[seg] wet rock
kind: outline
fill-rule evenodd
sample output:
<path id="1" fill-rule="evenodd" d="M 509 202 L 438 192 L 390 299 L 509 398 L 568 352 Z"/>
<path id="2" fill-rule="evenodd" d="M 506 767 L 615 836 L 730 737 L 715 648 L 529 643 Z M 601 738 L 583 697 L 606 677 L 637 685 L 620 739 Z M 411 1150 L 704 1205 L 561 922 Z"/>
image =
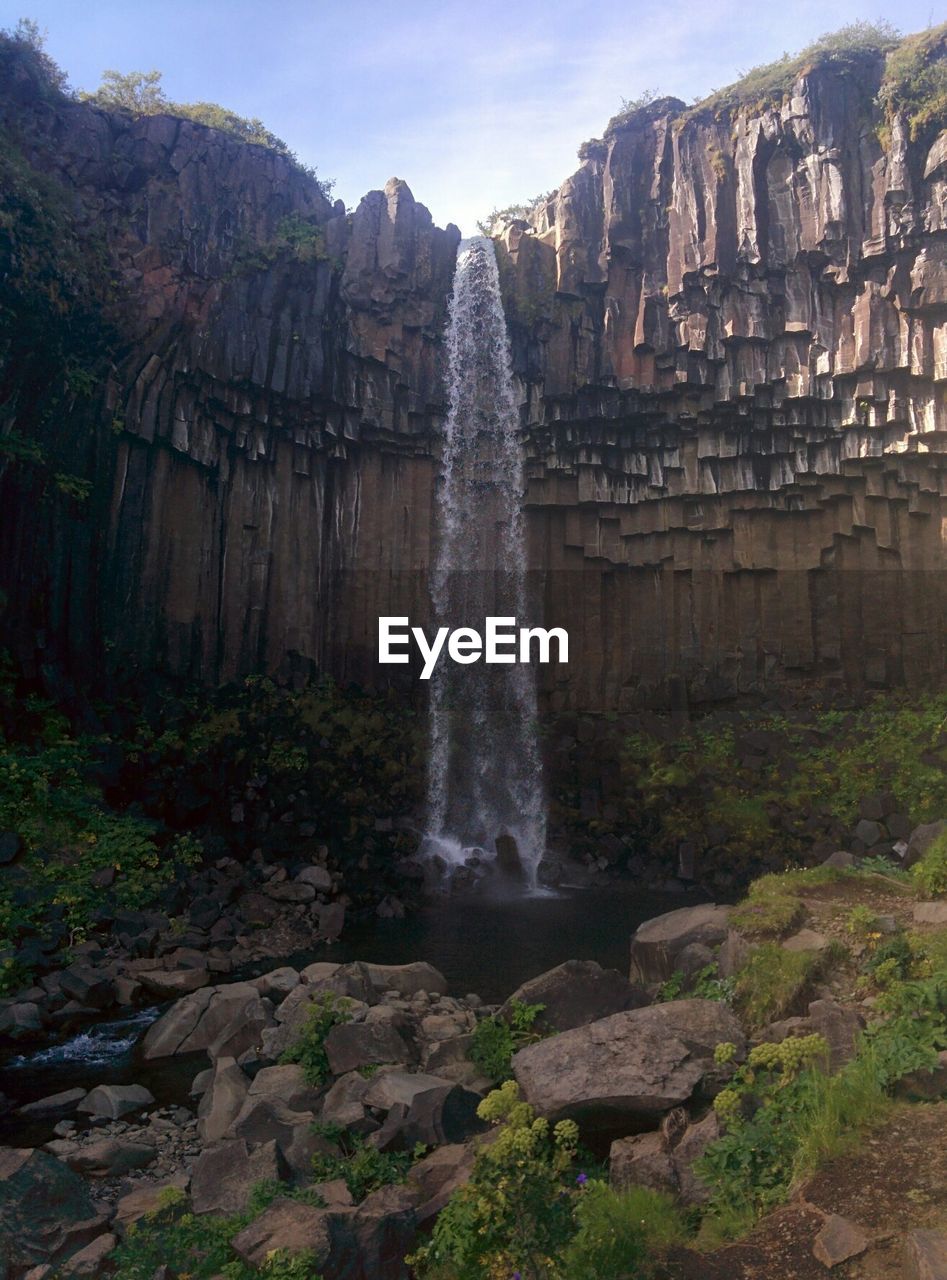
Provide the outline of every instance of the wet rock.
<path id="1" fill-rule="evenodd" d="M 594 961 L 569 960 L 522 984 L 507 1000 L 499 1011 L 499 1017 L 509 1017 L 514 1002 L 544 1005 L 536 1025 L 546 1030 L 563 1031 L 584 1025 L 614 1013 L 639 1007 L 647 1003 L 646 995 L 640 987 L 636 987 L 616 970 L 605 969 Z"/>
<path id="2" fill-rule="evenodd" d="M 75 1113 L 78 1106 L 86 1096 L 86 1091 L 81 1088 L 75 1088 L 52 1095 L 22 1106 L 17 1110 L 17 1114 L 34 1119 L 51 1119 L 71 1115 Z"/>
<path id="3" fill-rule="evenodd" d="M 712 1094 L 723 1077 L 713 1058 L 715 1047 L 724 1041 L 736 1044 L 738 1060 L 745 1048 L 743 1032 L 732 1012 L 721 1002 L 689 999 L 616 1014 L 529 1046 L 514 1054 L 513 1069 L 525 1100 L 551 1119 L 574 1118 L 589 1131 L 626 1133 L 637 1124 L 659 1119 L 662 1114 L 698 1094 Z"/>
<path id="4" fill-rule="evenodd" d="M 711 904 L 679 909 L 645 922 L 638 927 L 632 939 L 630 978 L 631 982 L 646 985 L 667 981 L 678 967 L 678 957 L 685 947 L 695 942 L 712 948 L 724 942 L 728 931 L 729 907 Z"/>
<path id="5" fill-rule="evenodd" d="M 254 1184 L 262 1181 L 273 1182 L 281 1180 L 288 1171 L 274 1140 L 252 1149 L 244 1139 L 231 1139 L 202 1150 L 192 1168 L 190 1195 L 195 1214 L 212 1213 L 226 1215 L 244 1212 Z"/>
<path id="6" fill-rule="evenodd" d="M 81 1147 L 66 1158 L 69 1168 L 93 1177 L 113 1177 L 146 1167 L 157 1159 L 157 1148 L 152 1144 L 108 1138 Z"/>
<path id="7" fill-rule="evenodd" d="M 141 1110 L 154 1104 L 155 1099 L 148 1089 L 139 1085 L 100 1085 L 91 1090 L 79 1104 L 78 1111 L 89 1116 L 116 1120 L 128 1114 Z"/>
<path id="8" fill-rule="evenodd" d="M 0 1032 L 15 1041 L 35 1038 L 42 1033 L 44 1022 L 42 1012 L 37 1004 L 30 1002 L 12 1003 L 0 1012 Z"/>
<path id="9" fill-rule="evenodd" d="M 830 1269 L 864 1252 L 868 1248 L 869 1240 L 864 1231 L 851 1221 L 837 1214 L 833 1214 L 827 1217 L 824 1224 L 816 1236 L 812 1250 L 814 1257 L 826 1267 Z"/>

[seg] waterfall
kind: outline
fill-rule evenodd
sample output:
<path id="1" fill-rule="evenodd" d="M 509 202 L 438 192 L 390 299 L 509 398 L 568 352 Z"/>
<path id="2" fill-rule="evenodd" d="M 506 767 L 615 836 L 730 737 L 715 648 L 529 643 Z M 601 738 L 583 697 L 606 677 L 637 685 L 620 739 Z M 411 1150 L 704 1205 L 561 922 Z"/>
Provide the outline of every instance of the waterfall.
<path id="1" fill-rule="evenodd" d="M 494 248 L 490 239 L 476 238 L 460 244 L 447 328 L 449 410 L 446 422 L 442 477 L 436 501 L 437 544 L 430 587 L 435 626 L 483 628 L 485 616 L 515 617 L 518 626 L 529 625 L 523 497 L 524 483 L 520 422 Z M 454 867 L 510 856 L 512 838 L 528 885 L 536 887 L 538 865 L 545 850 L 546 814 L 538 731 L 535 673 L 528 663 L 459 665 L 444 656 L 436 667 L 430 686 L 426 853 Z"/>

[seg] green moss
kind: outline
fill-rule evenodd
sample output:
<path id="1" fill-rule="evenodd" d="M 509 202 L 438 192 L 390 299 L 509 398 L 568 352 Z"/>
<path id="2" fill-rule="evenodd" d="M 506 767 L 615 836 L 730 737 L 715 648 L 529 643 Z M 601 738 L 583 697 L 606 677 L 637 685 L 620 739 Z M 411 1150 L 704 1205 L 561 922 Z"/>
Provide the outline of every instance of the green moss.
<path id="1" fill-rule="evenodd" d="M 878 95 L 889 117 L 896 111 L 903 113 L 907 119 L 912 140 L 924 139 L 930 142 L 947 124 L 947 22 L 907 38 L 888 55 L 883 84 Z"/>

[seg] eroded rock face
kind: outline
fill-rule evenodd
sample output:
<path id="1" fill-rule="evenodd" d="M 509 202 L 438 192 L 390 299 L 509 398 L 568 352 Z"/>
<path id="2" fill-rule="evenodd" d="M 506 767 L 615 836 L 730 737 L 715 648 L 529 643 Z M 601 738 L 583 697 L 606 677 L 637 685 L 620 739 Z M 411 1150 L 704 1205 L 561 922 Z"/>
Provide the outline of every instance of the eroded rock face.
<path id="1" fill-rule="evenodd" d="M 682 104 L 663 99 L 613 131 L 541 210 L 534 231 L 512 224 L 499 256 L 527 430 L 530 560 L 545 594 L 545 622 L 570 631 L 570 665 L 542 669 L 547 711 L 621 710 L 666 697 L 673 681 L 706 698 L 817 677 L 858 687 L 921 682 L 946 664 L 947 589 L 942 571 L 944 384 L 947 377 L 947 143 L 914 143 L 898 119 L 883 150 L 872 112 L 880 64 L 853 78 L 820 67 L 801 77 L 782 108 L 682 114 Z M 10 646 L 29 667 L 58 660 L 88 682 L 97 671 L 161 670 L 215 682 L 262 669 L 287 673 L 320 668 L 343 680 L 378 681 L 375 638 L 379 614 L 427 618 L 433 501 L 445 405 L 442 334 L 459 232 L 438 229 L 401 179 L 367 195 L 350 216 L 284 158 L 173 117 L 113 116 L 86 103 L 39 101 L 22 87 L 0 95 L 0 124 L 13 122 L 32 163 L 61 183 L 81 233 L 100 229 L 123 292 L 109 313 L 119 355 L 106 383 L 70 406 L 70 433 L 96 456 L 96 495 L 80 519 L 65 500 L 42 504 L 27 470 L 9 466 L 0 480 L 0 586 L 9 601 Z M 309 254 L 285 248 L 286 219 L 309 228 Z M 11 428 L 31 434 L 26 399 L 10 398 Z M 78 445 L 61 470 L 83 473 L 88 458 Z"/>

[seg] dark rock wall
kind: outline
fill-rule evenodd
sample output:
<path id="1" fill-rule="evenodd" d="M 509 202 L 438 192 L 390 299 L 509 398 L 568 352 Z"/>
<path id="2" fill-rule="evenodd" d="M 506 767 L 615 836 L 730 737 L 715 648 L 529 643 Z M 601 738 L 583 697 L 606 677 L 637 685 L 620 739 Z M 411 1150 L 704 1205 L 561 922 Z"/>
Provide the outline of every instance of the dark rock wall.
<path id="1" fill-rule="evenodd" d="M 780 110 L 684 115 L 681 103 L 660 102 L 608 137 L 540 213 L 534 228 L 510 227 L 499 254 L 528 434 L 531 557 L 550 625 L 566 625 L 572 638 L 570 667 L 542 673 L 549 710 L 626 709 L 685 681 L 696 698 L 815 678 L 858 686 L 928 682 L 945 666 L 944 511 L 947 351 L 947 138 L 912 144 L 896 120 L 885 150 L 878 137 L 871 67 L 863 83 L 814 70 Z M 152 669 L 218 682 L 250 671 L 316 664 L 344 679 L 378 680 L 374 641 L 379 612 L 425 617 L 433 490 L 443 412 L 442 339 L 458 232 L 438 230 L 404 184 L 394 180 L 348 214 L 286 159 L 185 120 L 123 117 L 73 102 L 42 103 L 24 92 L 0 94 L 0 119 L 36 168 L 56 177 L 74 205 L 76 225 L 105 235 L 114 287 L 105 306 L 117 336 L 106 382 L 69 414 L 76 463 L 97 481 L 89 503 L 42 497 L 22 465 L 0 467 L 0 574 L 6 637 L 26 663 L 62 662 L 80 680 Z M 280 231 L 290 218 L 320 229 L 315 252 L 288 247 Z M 0 403 L 0 430 L 17 429 L 23 404 Z"/>
<path id="2" fill-rule="evenodd" d="M 443 405 L 439 353 L 459 232 L 438 229 L 402 181 L 367 195 L 352 215 L 324 197 L 316 182 L 278 155 L 184 120 L 163 116 L 135 119 L 67 101 L 50 104 L 28 98 L 5 104 L 3 117 L 36 168 L 55 176 L 75 205 L 77 227 L 105 229 L 114 287 L 105 310 L 118 335 L 107 385 L 75 413 L 95 446 L 96 490 L 82 507 L 37 493 L 27 469 L 7 464 L 0 485 L 1 585 L 7 597 L 6 632 L 27 664 L 60 659 L 87 679 L 104 663 L 117 673 L 153 669 L 215 681 L 300 660 L 346 677 L 376 677 L 375 644 L 378 613 L 426 613 L 423 574 L 430 556 L 432 453 Z M 318 247 L 286 248 L 280 230 L 293 218 L 318 232 Z M 6 404 L 4 427 L 18 427 L 17 406 Z"/>

